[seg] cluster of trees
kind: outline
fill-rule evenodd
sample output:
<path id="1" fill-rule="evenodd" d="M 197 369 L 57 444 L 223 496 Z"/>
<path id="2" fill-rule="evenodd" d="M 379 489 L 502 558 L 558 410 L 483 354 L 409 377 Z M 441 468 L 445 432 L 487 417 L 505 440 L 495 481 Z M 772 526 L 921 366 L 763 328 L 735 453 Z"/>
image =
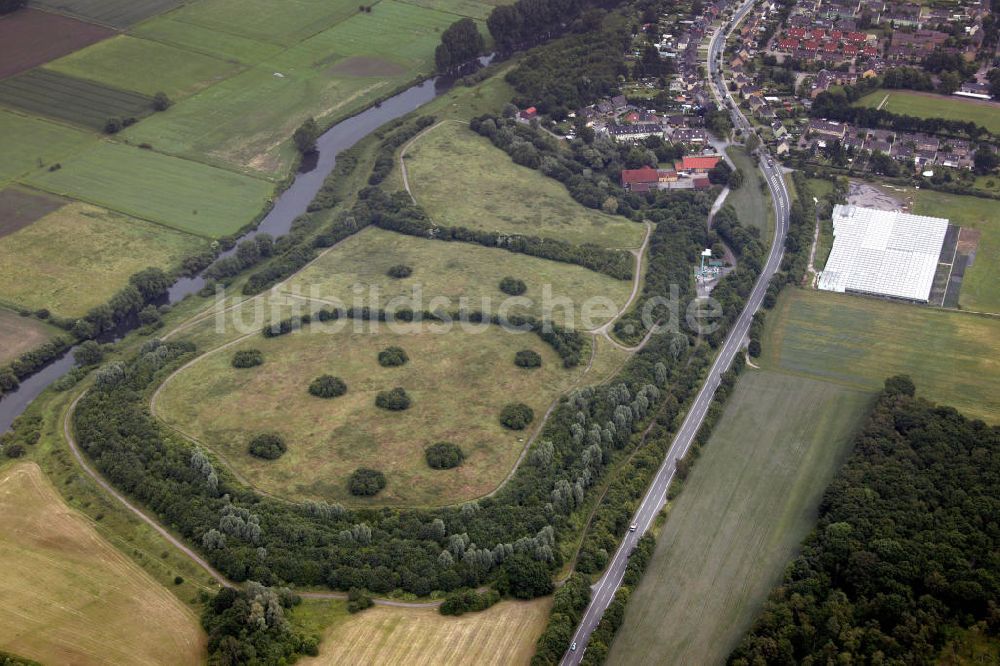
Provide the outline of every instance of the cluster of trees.
<path id="1" fill-rule="evenodd" d="M 524 281 L 519 279 L 507 276 L 502 279 L 499 284 L 500 291 L 511 296 L 519 296 L 523 294 L 527 291 L 527 287 Z"/>
<path id="2" fill-rule="evenodd" d="M 321 133 L 319 126 L 313 117 L 309 117 L 297 128 L 293 134 L 293 141 L 300 154 L 305 155 L 316 152 L 317 148 L 316 142 Z"/>
<path id="3" fill-rule="evenodd" d="M 439 608 L 441 615 L 457 616 L 469 612 L 477 612 L 485 610 L 498 602 L 501 598 L 498 592 L 492 589 L 488 589 L 482 592 L 468 589 L 464 589 L 449 594 Z"/>
<path id="4" fill-rule="evenodd" d="M 429 467 L 433 469 L 450 469 L 456 467 L 461 464 L 464 459 L 464 453 L 460 447 L 453 443 L 449 442 L 438 442 L 433 444 L 425 449 L 425 457 Z"/>
<path id="5" fill-rule="evenodd" d="M 435 64 L 439 72 L 445 72 L 469 62 L 482 54 L 485 47 L 483 37 L 474 21 L 469 18 L 464 18 L 455 22 L 444 31 L 441 36 L 441 42 L 435 50 Z"/>
<path id="6" fill-rule="evenodd" d="M 829 486 L 822 500 L 817 524 L 745 638 L 729 658 L 731 664 L 773 663 L 780 664 L 843 661 L 846 655 L 863 662 L 934 664 L 944 644 L 957 630 L 978 625 L 983 633 L 995 636 L 1000 627 L 1000 579 L 996 571 L 996 505 L 1000 487 L 1000 429 L 966 418 L 951 407 L 937 406 L 915 397 L 914 384 L 906 377 L 889 378 L 883 394 L 855 442 L 854 453 Z"/>
<path id="7" fill-rule="evenodd" d="M 629 47 L 631 37 L 624 20 L 617 16 L 612 16 L 603 21 L 606 27 L 600 27 L 601 18 L 597 15 L 596 26 L 587 25 L 587 32 L 568 36 L 534 50 L 505 78 L 518 93 L 513 102 L 521 107 L 535 106 L 539 112 L 561 121 L 569 114 L 602 98 L 618 94 L 619 77 L 629 74 L 623 55 Z M 491 15 L 490 22 L 497 16 L 516 12 L 516 5 L 498 6 Z M 497 39 L 499 48 L 504 48 L 503 42 Z M 544 0 L 526 0 L 534 2 L 544 2 Z"/>
<path id="8" fill-rule="evenodd" d="M 402 279 L 408 277 L 412 274 L 412 269 L 409 265 L 400 264 L 392 266 L 388 269 L 387 274 L 389 276 L 396 279 Z"/>
<path id="9" fill-rule="evenodd" d="M 311 395 L 326 399 L 330 399 L 344 395 L 347 391 L 347 385 L 342 379 L 328 374 L 324 374 L 315 378 L 309 385 L 308 390 Z"/>
<path id="10" fill-rule="evenodd" d="M 358 164 L 358 152 L 355 146 L 342 151 L 336 155 L 334 168 L 325 178 L 319 190 L 307 207 L 307 212 L 313 212 L 328 209 L 333 207 L 343 200 L 345 185 L 349 176 L 354 172 Z"/>
<path id="11" fill-rule="evenodd" d="M 518 0 L 513 4 L 496 6 L 487 19 L 487 26 L 498 49 L 505 52 L 509 52 L 516 48 L 545 39 L 558 29 L 561 24 L 570 21 L 578 15 L 583 5 L 582 0 Z"/>
<path id="12" fill-rule="evenodd" d="M 532 350 L 519 350 L 515 355 L 514 363 L 519 367 L 528 368 L 534 368 L 542 366 L 542 359 L 539 353 Z"/>
<path id="13" fill-rule="evenodd" d="M 242 369 L 260 366 L 263 362 L 263 355 L 261 351 L 257 349 L 248 349 L 236 351 L 231 360 L 232 367 Z"/>
<path id="14" fill-rule="evenodd" d="M 370 190 L 363 193 L 365 198 L 361 204 L 372 223 L 383 229 L 434 240 L 467 242 L 562 262 L 576 264 L 618 279 L 631 280 L 634 260 L 628 252 L 607 249 L 591 245 L 578 246 L 563 241 L 534 236 L 501 234 L 463 227 L 447 227 L 438 225 L 429 219 L 423 210 L 404 193 L 388 196 L 380 190 Z"/>
<path id="15" fill-rule="evenodd" d="M 285 616 L 285 611 L 299 604 L 302 599 L 286 588 L 271 588 L 251 581 L 242 589 L 223 587 L 206 606 L 201 619 L 208 638 L 209 663 L 220 666 L 232 666 L 255 663 L 264 664 L 293 663 L 299 655 L 317 656 L 319 637 L 307 636 L 293 629 Z"/>
<path id="16" fill-rule="evenodd" d="M 971 121 L 951 120 L 940 118 L 923 118 L 893 113 L 887 110 L 860 106 L 856 107 L 850 105 L 850 98 L 844 90 L 822 92 L 817 96 L 809 112 L 812 117 L 853 123 L 861 127 L 877 129 L 889 129 L 899 132 L 917 132 L 946 135 L 976 140 L 982 137 L 987 137 L 991 134 L 986 128 Z"/>
<path id="17" fill-rule="evenodd" d="M 248 452 L 256 457 L 268 460 L 274 460 L 278 458 L 286 452 L 287 447 L 283 437 L 276 433 L 262 433 L 253 437 L 250 441 L 248 447 Z"/>
<path id="18" fill-rule="evenodd" d="M 391 411 L 403 411 L 407 409 L 411 406 L 411 399 L 403 387 L 395 387 L 387 391 L 381 391 L 377 393 L 375 401 L 376 406 Z"/>
<path id="19" fill-rule="evenodd" d="M 534 419 L 534 414 L 532 409 L 523 403 L 509 403 L 503 407 L 499 416 L 500 423 L 505 427 L 514 430 L 522 430 L 528 426 Z"/>
<path id="20" fill-rule="evenodd" d="M 434 116 L 420 116 L 414 120 L 403 124 L 389 133 L 381 140 L 373 169 L 368 180 L 369 185 L 374 186 L 382 182 L 391 172 L 394 167 L 396 150 L 420 132 L 434 124 L 436 120 Z"/>
<path id="21" fill-rule="evenodd" d="M 396 367 L 401 366 L 408 362 L 408 356 L 403 348 L 396 346 L 391 346 L 381 350 L 378 354 L 378 363 L 384 367 Z"/>
<path id="22" fill-rule="evenodd" d="M 10 458 L 18 458 L 25 454 L 28 448 L 37 443 L 40 438 L 43 421 L 39 415 L 21 415 L 14 420 L 9 431 L 5 433 L 0 433 L 0 453 Z"/>
<path id="23" fill-rule="evenodd" d="M 359 496 L 373 496 L 386 487 L 386 480 L 384 475 L 381 471 L 368 468 L 358 468 L 352 474 L 349 479 L 349 490 L 352 495 Z M 370 529 L 368 535 L 368 540 L 370 540 Z M 355 537 L 352 541 L 359 541 Z"/>
<path id="24" fill-rule="evenodd" d="M 247 269 L 273 256 L 275 249 L 274 238 L 269 234 L 261 233 L 240 242 L 233 253 L 220 258 L 205 270 L 204 275 L 206 279 L 217 281 L 225 281 L 237 275 Z"/>
<path id="25" fill-rule="evenodd" d="M 574 571 L 554 595 L 553 606 L 545 629 L 536 643 L 536 650 L 531 662 L 532 666 L 554 666 L 560 662 L 590 600 L 591 593 L 589 577 Z"/>

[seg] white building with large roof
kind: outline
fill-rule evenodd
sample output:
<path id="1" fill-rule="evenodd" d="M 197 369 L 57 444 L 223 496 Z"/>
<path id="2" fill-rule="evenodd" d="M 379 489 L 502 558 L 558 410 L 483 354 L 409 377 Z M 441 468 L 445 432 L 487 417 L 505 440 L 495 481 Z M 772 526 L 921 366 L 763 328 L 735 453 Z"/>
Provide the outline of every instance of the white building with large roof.
<path id="1" fill-rule="evenodd" d="M 847 205 L 836 205 L 833 212 L 834 244 L 826 265 L 819 278 L 819 289 L 840 292 L 852 292 L 884 296 L 920 302 L 928 301 L 943 244 L 949 223 L 947 219 Z"/>

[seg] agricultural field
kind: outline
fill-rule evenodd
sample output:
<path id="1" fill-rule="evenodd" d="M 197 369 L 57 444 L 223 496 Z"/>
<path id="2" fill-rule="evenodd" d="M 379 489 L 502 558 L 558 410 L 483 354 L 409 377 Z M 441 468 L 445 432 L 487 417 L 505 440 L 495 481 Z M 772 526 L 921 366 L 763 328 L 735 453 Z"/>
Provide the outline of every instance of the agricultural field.
<path id="1" fill-rule="evenodd" d="M 534 235 L 561 240 L 576 244 L 591 243 L 605 247 L 634 248 L 641 245 L 645 230 L 640 224 L 585 208 L 572 199 L 562 184 L 532 169 L 514 164 L 507 155 L 460 123 L 449 122 L 434 127 L 411 144 L 404 157 L 410 185 L 414 196 L 436 223 L 447 226 L 459 226 L 501 233 Z"/>
<path id="2" fill-rule="evenodd" d="M 183 0 L 33 0 L 33 4 L 45 9 L 77 17 L 116 28 L 126 28 L 181 4 Z"/>
<path id="3" fill-rule="evenodd" d="M 158 42 L 196 53 L 200 53 L 222 60 L 249 65 L 255 64 L 279 53 L 284 47 L 273 44 L 184 22 L 176 18 L 177 14 L 173 12 L 142 23 L 129 31 L 132 36 Z"/>
<path id="4" fill-rule="evenodd" d="M 745 181 L 742 187 L 735 190 L 731 190 L 726 200 L 726 204 L 731 205 L 737 213 L 738 218 L 743 225 L 757 228 L 761 234 L 762 242 L 767 246 L 774 228 L 774 216 L 769 195 L 760 189 L 761 178 L 754 162 L 742 148 L 733 147 L 727 150 L 729 156 L 740 170 L 744 173 Z"/>
<path id="5" fill-rule="evenodd" d="M 151 98 L 147 96 L 41 68 L 37 68 L 16 76 L 0 81 L 0 105 L 32 114 L 39 115 L 101 131 L 110 117 L 139 118 L 153 112 Z"/>
<path id="6" fill-rule="evenodd" d="M 61 333 L 58 329 L 34 318 L 23 316 L 18 313 L 4 308 L 0 308 L 0 365 L 4 365 L 26 352 L 37 347 Z"/>
<path id="7" fill-rule="evenodd" d="M 767 368 L 830 381 L 864 390 L 878 390 L 886 377 L 901 373 L 909 374 L 916 384 L 920 395 L 933 401 L 953 406 L 971 417 L 996 423 L 1000 405 L 1000 319 L 829 292 L 794 289 L 785 289 L 767 318 L 763 343 L 764 354 L 758 363 Z"/>
<path id="8" fill-rule="evenodd" d="M 35 463 L 20 463 L 0 469 L 0 565 L 5 573 L 0 579 L 0 594 L 4 601 L 4 621 L 0 623 L 0 650 L 44 663 L 77 664 L 193 664 L 202 662 L 206 642 L 196 616 L 166 589 L 98 534 L 93 524 L 67 506 Z"/>
<path id="9" fill-rule="evenodd" d="M 496 326 L 456 325 L 446 334 L 432 324 L 373 324 L 356 320 L 312 324 L 295 333 L 268 339 L 255 332 L 205 355 L 167 379 L 154 399 L 155 413 L 170 426 L 194 438 L 216 453 L 257 489 L 292 499 L 321 499 L 358 503 L 347 491 L 347 479 L 356 467 L 372 467 L 384 471 L 389 485 L 367 504 L 443 505 L 472 499 L 493 491 L 510 470 L 551 402 L 583 374 L 583 368 L 565 370 L 557 354 L 535 334 L 507 332 Z M 432 470 L 425 461 L 424 448 L 439 441 L 451 441 L 465 450 L 465 462 L 450 470 Z M 248 454 L 247 443 L 254 435 L 272 430 L 284 436 L 289 451 L 276 460 L 262 460 Z M 524 431 L 505 430 L 497 420 L 504 404 L 521 400 L 533 409 L 536 420 Z M 306 391 L 311 381 L 321 374 L 331 374 L 345 381 L 348 393 L 330 401 L 314 397 Z M 375 406 L 376 393 L 403 386 L 413 403 L 406 411 L 388 411 Z M 253 348 L 263 352 L 264 364 L 251 369 L 235 369 L 230 365 L 234 351 Z M 403 347 L 410 361 L 399 367 L 382 367 L 376 359 L 380 351 L 391 346 Z M 541 368 L 525 369 L 513 365 L 516 351 L 531 348 L 543 358 Z"/>
<path id="10" fill-rule="evenodd" d="M 0 161 L 0 186 L 7 182 L 25 174 L 63 159 L 84 147 L 89 142 L 93 143 L 98 140 L 96 136 L 67 126 L 2 110 L 0 110 L 0 136 L 3 136 L 3 157 Z"/>
<path id="11" fill-rule="evenodd" d="M 179 264 L 182 258 L 207 247 L 207 241 L 154 224 L 115 213 L 86 203 L 65 201 L 52 196 L 29 193 L 28 205 L 22 205 L 22 218 L 29 210 L 33 217 L 20 220 L 26 225 L 8 235 L 0 236 L 0 301 L 31 309 L 45 308 L 62 317 L 82 316 L 90 308 L 105 302 L 119 289 L 125 286 L 130 275 L 151 265 L 168 270 Z M 0 221 L 3 213 L 9 189 L 0 192 Z"/>
<path id="12" fill-rule="evenodd" d="M 228 171 L 121 144 L 101 142 L 64 162 L 60 170 L 34 173 L 25 179 L 28 184 L 58 194 L 74 197 L 124 213 L 204 237 L 214 238 L 231 234 L 250 223 L 263 209 L 273 190 L 271 183 Z"/>
<path id="13" fill-rule="evenodd" d="M 98 82 L 105 85 L 138 92 L 151 97 L 159 91 L 166 93 L 170 99 L 176 101 L 236 73 L 240 66 L 234 63 L 149 40 L 121 35 L 68 55 L 47 65 L 46 69 L 67 75 Z"/>
<path id="14" fill-rule="evenodd" d="M 546 309 L 557 324 L 594 329 L 611 318 L 627 303 L 632 287 L 631 281 L 618 280 L 577 266 L 469 244 L 423 239 L 370 227 L 345 240 L 291 279 L 281 290 L 305 296 L 336 301 L 350 307 L 358 297 L 367 305 L 374 307 L 403 299 L 408 307 L 421 310 L 439 306 L 450 311 L 458 308 L 462 299 L 467 299 L 469 309 L 495 312 L 509 297 L 498 288 L 505 275 L 522 279 L 528 287 L 523 297 L 531 300 L 531 306 L 520 306 L 511 300 L 510 314 L 528 313 L 541 317 Z M 407 279 L 396 279 L 387 275 L 388 268 L 397 265 L 408 265 L 414 272 Z M 582 307 L 593 302 L 592 314 L 583 323 L 580 318 Z M 555 299 L 568 300 L 569 308 L 558 306 Z M 364 286 L 359 296 L 355 285 Z M 551 307 L 543 307 L 547 300 Z"/>
<path id="15" fill-rule="evenodd" d="M 371 14 L 355 12 L 350 18 L 235 76 L 210 87 L 122 133 L 133 143 L 148 142 L 160 151 L 271 178 L 283 177 L 297 157 L 288 139 L 305 118 L 313 115 L 322 125 L 359 110 L 433 68 L 432 54 L 442 31 L 456 19 L 454 15 L 387 0 L 376 3 Z"/>
<path id="16" fill-rule="evenodd" d="M 872 395 L 827 382 L 749 368 L 739 381 L 722 417 L 667 518 L 644 578 L 631 597 L 622 626 L 606 661 L 610 665 L 647 663 L 722 664 L 743 635 L 803 539 L 813 527 L 822 493 L 851 450 L 853 437 L 870 407 Z"/>
<path id="17" fill-rule="evenodd" d="M 114 31 L 104 27 L 82 22 L 68 17 L 32 9 L 23 9 L 0 18 L 0 44 L 4 45 L 4 56 L 0 64 L 0 79 L 25 71 L 114 35 Z"/>
<path id="18" fill-rule="evenodd" d="M 998 205 L 996 201 L 970 196 L 954 195 L 923 190 L 915 192 L 914 213 L 924 215 L 949 218 L 952 224 L 981 232 L 974 262 L 966 271 L 959 296 L 960 307 L 972 310 L 1000 313 L 1000 218 L 997 213 Z"/>
<path id="19" fill-rule="evenodd" d="M 969 121 L 987 128 L 991 132 L 995 134 L 1000 133 L 1000 116 L 997 112 L 997 107 L 993 102 L 905 90 L 889 90 L 879 89 L 859 99 L 854 105 L 875 108 L 880 107 L 889 112 L 923 118 L 941 118 L 949 120 Z M 888 95 L 888 99 L 883 106 L 883 101 Z"/>
<path id="20" fill-rule="evenodd" d="M 527 664 L 534 652 L 534 646 L 546 623 L 552 599 L 547 597 L 527 602 L 504 601 L 482 612 L 466 614 L 458 617 L 441 615 L 436 609 L 419 609 L 376 606 L 336 624 L 327 631 L 319 645 L 319 657 L 302 659 L 298 662 L 304 666 L 330 666 L 342 664 L 367 664 L 452 665 L 470 664 L 487 665 Z"/>
<path id="21" fill-rule="evenodd" d="M 401 0 L 409 4 L 468 17 L 481 21 L 485 21 L 496 6 L 509 3 L 501 1 L 489 0 Z"/>

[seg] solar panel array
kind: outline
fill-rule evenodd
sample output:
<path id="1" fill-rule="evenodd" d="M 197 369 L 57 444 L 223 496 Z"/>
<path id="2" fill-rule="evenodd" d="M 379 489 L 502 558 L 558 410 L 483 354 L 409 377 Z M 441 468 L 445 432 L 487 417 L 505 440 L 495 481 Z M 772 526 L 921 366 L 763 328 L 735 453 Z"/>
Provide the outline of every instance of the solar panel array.
<path id="1" fill-rule="evenodd" d="M 896 211 L 887 211 L 847 205 L 836 205 L 833 212 L 834 244 L 824 270 L 820 275 L 819 289 L 839 292 L 852 291 L 924 302 L 928 300 L 948 224 L 948 219 L 915 215 Z"/>

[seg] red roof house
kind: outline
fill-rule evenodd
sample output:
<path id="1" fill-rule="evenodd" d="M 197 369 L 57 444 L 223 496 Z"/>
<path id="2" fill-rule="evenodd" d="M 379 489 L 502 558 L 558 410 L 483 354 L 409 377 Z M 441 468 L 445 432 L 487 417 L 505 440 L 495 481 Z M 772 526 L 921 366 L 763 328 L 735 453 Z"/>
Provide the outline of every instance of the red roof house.
<path id="1" fill-rule="evenodd" d="M 644 167 L 639 169 L 626 169 L 621 171 L 621 183 L 623 187 L 634 189 L 639 185 L 646 185 L 658 183 L 659 179 L 658 170 L 650 167 Z"/>
<path id="2" fill-rule="evenodd" d="M 537 111 L 536 107 L 532 106 L 526 109 L 519 114 L 522 119 L 529 120 L 535 118 L 537 115 Z"/>
<path id="3" fill-rule="evenodd" d="M 681 169 L 687 171 L 692 171 L 698 173 L 707 171 L 715 167 L 721 158 L 718 156 L 684 156 L 681 165 Z"/>
<path id="4" fill-rule="evenodd" d="M 707 176 L 701 176 L 692 179 L 692 184 L 695 189 L 706 189 L 711 187 L 711 182 Z"/>

